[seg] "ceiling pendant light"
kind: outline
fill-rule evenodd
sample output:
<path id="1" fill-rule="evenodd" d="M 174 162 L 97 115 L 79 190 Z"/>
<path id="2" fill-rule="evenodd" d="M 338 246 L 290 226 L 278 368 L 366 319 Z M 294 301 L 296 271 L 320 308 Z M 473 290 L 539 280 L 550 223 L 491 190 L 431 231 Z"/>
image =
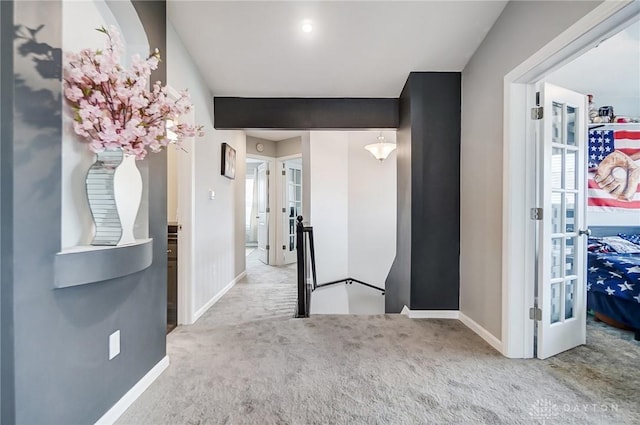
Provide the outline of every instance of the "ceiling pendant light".
<path id="1" fill-rule="evenodd" d="M 392 151 L 396 149 L 396 143 L 391 143 L 385 142 L 385 137 L 380 134 L 377 138 L 379 142 L 371 144 L 365 146 L 364 148 L 370 152 L 373 156 L 381 162 L 385 160 L 389 156 Z"/>

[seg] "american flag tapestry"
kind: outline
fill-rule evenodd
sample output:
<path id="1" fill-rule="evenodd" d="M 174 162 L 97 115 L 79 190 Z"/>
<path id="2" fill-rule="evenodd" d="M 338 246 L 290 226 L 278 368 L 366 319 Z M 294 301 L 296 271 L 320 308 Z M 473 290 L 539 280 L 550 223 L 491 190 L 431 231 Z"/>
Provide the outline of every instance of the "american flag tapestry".
<path id="1" fill-rule="evenodd" d="M 627 130 L 595 129 L 589 131 L 588 144 L 588 210 L 593 211 L 628 211 L 637 210 L 640 214 L 640 125 L 637 130 Z"/>

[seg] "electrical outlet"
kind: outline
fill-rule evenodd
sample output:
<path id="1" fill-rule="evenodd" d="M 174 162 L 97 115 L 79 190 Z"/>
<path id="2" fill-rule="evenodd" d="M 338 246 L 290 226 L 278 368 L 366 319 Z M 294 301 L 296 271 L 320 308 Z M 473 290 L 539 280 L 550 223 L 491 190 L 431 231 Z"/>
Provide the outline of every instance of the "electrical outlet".
<path id="1" fill-rule="evenodd" d="M 120 352 L 120 332 L 121 331 L 117 330 L 109 336 L 109 360 L 111 360 L 117 356 Z"/>
<path id="2" fill-rule="evenodd" d="M 215 198 L 215 191 L 213 189 L 209 189 L 209 198 L 210 200 L 214 200 Z"/>

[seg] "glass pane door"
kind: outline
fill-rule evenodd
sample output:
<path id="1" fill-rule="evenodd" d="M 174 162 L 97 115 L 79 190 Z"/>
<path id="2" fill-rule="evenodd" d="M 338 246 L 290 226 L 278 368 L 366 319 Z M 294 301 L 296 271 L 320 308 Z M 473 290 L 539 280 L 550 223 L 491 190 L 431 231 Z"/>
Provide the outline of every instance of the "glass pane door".
<path id="1" fill-rule="evenodd" d="M 579 236 L 579 230 L 585 227 L 585 160 L 586 120 L 583 114 L 585 110 L 585 96 L 557 87 L 545 84 L 543 89 L 544 117 L 540 126 L 540 144 L 542 163 L 538 171 L 541 183 L 543 208 L 543 217 L 540 229 L 538 303 L 542 311 L 542 319 L 538 326 L 538 357 L 545 358 L 584 343 L 586 328 L 585 258 L 586 254 L 586 238 Z"/>
<path id="2" fill-rule="evenodd" d="M 302 168 L 299 161 L 288 161 L 283 164 L 284 168 L 284 183 L 283 187 L 284 195 L 283 218 L 284 228 L 283 237 L 284 263 L 287 264 L 296 261 L 296 231 L 297 217 L 302 214 Z"/>
<path id="3" fill-rule="evenodd" d="M 575 214 L 580 213 L 581 206 L 575 205 L 575 200 L 578 194 L 576 176 L 578 149 L 575 145 L 575 108 L 569 105 L 553 101 L 552 106 L 552 123 L 551 190 L 552 215 L 551 238 L 551 323 L 555 323 L 574 318 L 574 311 L 575 295 L 573 291 L 577 271 L 574 266 L 577 231 L 575 227 Z"/>

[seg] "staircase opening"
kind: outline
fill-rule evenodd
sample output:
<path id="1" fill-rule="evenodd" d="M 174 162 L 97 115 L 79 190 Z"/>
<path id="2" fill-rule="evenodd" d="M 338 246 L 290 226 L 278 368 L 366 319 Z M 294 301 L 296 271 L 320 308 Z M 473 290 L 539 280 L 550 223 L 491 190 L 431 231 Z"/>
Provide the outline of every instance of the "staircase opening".
<path id="1" fill-rule="evenodd" d="M 298 297 L 296 318 L 308 317 L 313 314 L 384 314 L 385 298 L 385 289 L 352 277 L 347 277 L 332 281 L 319 283 L 317 279 L 314 235 L 313 226 L 305 226 L 302 216 L 298 216 L 296 227 L 297 267 L 297 285 Z"/>

